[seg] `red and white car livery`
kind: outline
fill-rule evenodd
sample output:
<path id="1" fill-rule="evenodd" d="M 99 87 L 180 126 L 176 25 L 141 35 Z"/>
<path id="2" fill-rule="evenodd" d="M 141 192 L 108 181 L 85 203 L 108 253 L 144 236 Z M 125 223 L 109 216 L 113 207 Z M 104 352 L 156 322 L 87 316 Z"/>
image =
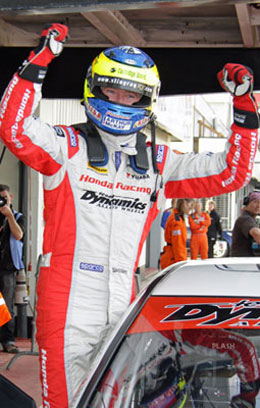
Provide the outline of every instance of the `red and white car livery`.
<path id="1" fill-rule="evenodd" d="M 157 274 L 153 279 L 140 293 L 125 313 L 116 327 L 99 346 L 92 361 L 91 370 L 86 371 L 86 377 L 72 403 L 72 407 L 81 408 L 170 408 L 215 408 L 260 408 L 260 367 L 259 363 L 260 349 L 260 258 L 254 258 L 229 258 L 188 261 L 178 263 Z M 34 405 L 20 405 L 26 408 Z"/>
<path id="2" fill-rule="evenodd" d="M 260 297 L 259 293 L 260 277 L 260 258 L 228 258 L 181 262 L 159 273 L 148 286 L 144 288 L 114 331 L 100 349 L 92 366 L 92 371 L 88 374 L 75 403 L 77 408 L 89 407 L 93 408 L 140 407 L 150 408 L 183 407 L 207 408 L 212 407 L 260 407 L 260 398 L 258 394 L 260 386 L 260 368 L 259 364 L 260 346 Z"/>

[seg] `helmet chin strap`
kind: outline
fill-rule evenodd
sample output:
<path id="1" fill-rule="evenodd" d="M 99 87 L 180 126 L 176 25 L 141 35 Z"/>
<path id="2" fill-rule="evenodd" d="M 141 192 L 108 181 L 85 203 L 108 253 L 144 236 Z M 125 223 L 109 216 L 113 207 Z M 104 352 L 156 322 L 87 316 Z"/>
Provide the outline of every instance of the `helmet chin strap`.
<path id="1" fill-rule="evenodd" d="M 152 161 L 154 172 L 155 174 L 159 174 L 159 171 L 156 160 L 156 144 L 155 127 L 155 121 L 156 117 L 153 113 L 150 120 L 151 126 L 151 139 L 152 157 Z"/>
<path id="2" fill-rule="evenodd" d="M 96 128 L 100 135 L 102 139 L 105 138 L 105 140 L 109 142 L 116 150 L 120 150 L 124 152 L 129 155 L 136 155 L 137 152 L 135 147 L 136 145 L 136 133 L 124 136 L 119 136 L 113 135 L 100 129 L 97 126 Z M 159 171 L 157 164 L 156 157 L 156 140 L 155 121 L 156 117 L 153 113 L 150 120 L 151 126 L 151 140 L 152 158 L 152 162 L 154 173 L 158 175 Z"/>
<path id="3" fill-rule="evenodd" d="M 151 139 L 152 159 L 152 163 L 154 172 L 156 175 L 155 188 L 151 195 L 151 199 L 150 197 L 151 202 L 156 202 L 157 198 L 157 189 L 159 178 L 160 177 L 160 188 L 164 187 L 163 186 L 163 181 L 162 176 L 160 176 L 160 172 L 158 166 L 157 167 L 156 154 L 156 145 L 155 126 L 155 121 L 156 117 L 153 113 L 150 120 L 151 126 Z"/>
<path id="4" fill-rule="evenodd" d="M 102 140 L 102 135 L 106 143 L 113 143 L 114 147 L 117 137 L 97 128 L 90 120 L 86 123 L 84 123 L 73 125 L 75 129 L 79 130 L 88 145 L 89 153 L 92 152 L 92 160 L 89 156 L 89 160 L 92 165 L 105 166 L 108 161 L 108 154 L 104 143 Z M 118 136 L 120 139 L 120 150 L 116 145 L 115 151 L 119 150 L 123 151 L 126 147 L 125 145 L 122 149 L 121 143 L 133 143 L 134 147 L 135 153 L 130 154 L 126 151 L 130 158 L 130 165 L 135 171 L 141 174 L 145 174 L 149 167 L 146 149 L 146 146 L 144 150 L 145 139 L 144 141 L 145 135 L 134 133 L 123 137 Z M 156 159 L 155 132 L 154 116 L 152 116 L 151 124 L 152 142 L 152 163 L 154 172 L 156 175 L 154 189 L 150 197 L 151 202 L 156 202 L 157 198 L 157 188 L 161 189 L 163 186 L 163 180 L 157 165 Z M 142 163 L 138 160 L 135 159 L 139 157 Z"/>

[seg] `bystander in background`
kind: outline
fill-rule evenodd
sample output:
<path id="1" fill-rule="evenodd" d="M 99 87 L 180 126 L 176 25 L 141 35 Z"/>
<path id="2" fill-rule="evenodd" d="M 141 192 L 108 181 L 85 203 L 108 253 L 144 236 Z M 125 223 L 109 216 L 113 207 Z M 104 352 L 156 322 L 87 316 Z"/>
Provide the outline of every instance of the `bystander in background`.
<path id="1" fill-rule="evenodd" d="M 8 185 L 0 184 L 0 290 L 11 315 L 12 319 L 5 324 L 0 329 L 0 342 L 2 345 L 4 351 L 10 353 L 16 353 L 20 351 L 15 344 L 15 329 L 14 306 L 14 299 L 16 284 L 16 273 L 24 267 L 22 259 L 23 240 L 25 229 L 25 218 L 23 214 L 19 213 L 12 208 L 12 204 L 13 196 Z"/>
<path id="2" fill-rule="evenodd" d="M 175 207 L 171 215 L 169 216 L 165 226 L 165 233 L 164 235 L 166 244 L 163 249 L 163 252 L 161 253 L 160 264 L 161 270 L 172 264 L 181 261 L 187 260 L 187 249 L 186 245 L 187 241 L 187 229 L 185 221 L 185 214 L 189 214 L 190 207 L 189 205 L 191 200 L 185 199 L 178 199 Z"/>
<path id="3" fill-rule="evenodd" d="M 238 257 L 247 257 L 254 256 L 259 254 L 258 246 L 260 245 L 260 229 L 257 224 L 256 218 L 260 213 L 260 191 L 254 191 L 248 194 L 250 195 L 244 197 L 243 204 L 243 210 L 240 215 L 237 219 L 233 228 L 232 235 L 231 256 Z"/>
<path id="4" fill-rule="evenodd" d="M 202 211 L 202 204 L 201 200 L 196 200 L 193 213 L 189 215 L 189 221 L 191 232 L 190 246 L 191 254 L 191 259 L 196 260 L 199 254 L 201 259 L 208 259 L 208 246 L 207 231 L 209 226 L 211 222 L 210 217 L 207 213 Z"/>
<path id="5" fill-rule="evenodd" d="M 0 327 L 2 326 L 10 320 L 11 320 L 11 316 L 9 311 L 7 307 L 4 299 L 0 291 Z"/>
<path id="6" fill-rule="evenodd" d="M 207 233 L 208 241 L 208 258 L 213 258 L 214 256 L 214 246 L 218 237 L 222 240 L 222 228 L 220 215 L 217 213 L 216 209 L 216 205 L 215 201 L 209 199 L 206 205 L 206 209 L 209 215 L 211 220 L 211 224 L 209 225 Z"/>
<path id="7" fill-rule="evenodd" d="M 177 200 L 178 199 L 172 199 L 171 202 L 171 207 L 168 208 L 164 210 L 162 215 L 161 222 L 161 226 L 164 230 L 165 229 L 166 223 L 170 215 L 172 214 L 176 204 Z"/>

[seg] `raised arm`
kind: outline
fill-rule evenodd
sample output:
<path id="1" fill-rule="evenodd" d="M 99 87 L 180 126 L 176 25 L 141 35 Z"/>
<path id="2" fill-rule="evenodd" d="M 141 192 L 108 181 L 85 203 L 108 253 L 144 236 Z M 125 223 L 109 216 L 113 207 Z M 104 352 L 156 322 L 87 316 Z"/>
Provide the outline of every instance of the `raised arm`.
<path id="1" fill-rule="evenodd" d="M 62 157 L 60 145 L 57 141 L 57 135 L 54 128 L 34 117 L 33 115 L 41 98 L 41 89 L 43 81 L 47 71 L 48 64 L 57 56 L 61 53 L 68 31 L 66 26 L 59 24 L 54 24 L 46 26 L 42 33 L 38 47 L 31 52 L 28 58 L 22 65 L 14 75 L 7 88 L 2 98 L 0 110 L 0 137 L 12 153 L 27 165 L 47 175 L 51 175 L 58 171 L 62 163 Z"/>
<path id="2" fill-rule="evenodd" d="M 253 86 L 253 76 L 249 69 L 239 64 L 226 64 L 223 69 L 218 75 L 218 79 L 222 87 L 233 95 L 234 117 L 234 122 L 231 128 L 231 134 L 227 142 L 223 152 L 214 153 L 210 152 L 183 154 L 177 154 L 168 150 L 166 162 L 166 172 L 165 179 L 166 183 L 165 194 L 167 198 L 176 197 L 210 197 L 234 191 L 248 184 L 251 178 L 257 146 L 259 121 L 256 103 L 252 92 Z"/>

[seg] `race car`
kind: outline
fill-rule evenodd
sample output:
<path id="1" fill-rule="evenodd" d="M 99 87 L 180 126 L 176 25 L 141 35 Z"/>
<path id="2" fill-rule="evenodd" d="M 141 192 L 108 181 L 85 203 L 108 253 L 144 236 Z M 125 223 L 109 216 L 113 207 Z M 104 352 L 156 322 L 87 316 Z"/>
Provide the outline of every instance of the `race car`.
<path id="1" fill-rule="evenodd" d="M 177 263 L 158 273 L 154 278 L 139 294 L 117 325 L 100 344 L 92 361 L 91 370 L 86 370 L 86 379 L 74 397 L 73 408 L 170 408 L 211 408 L 260 408 L 260 367 L 259 363 L 260 347 L 260 258 L 230 258 L 187 261 Z M 19 407 L 30 408 L 36 405 L 24 405 L 20 403 Z M 0 399 L 2 402 L 2 393 L 0 388 Z"/>

